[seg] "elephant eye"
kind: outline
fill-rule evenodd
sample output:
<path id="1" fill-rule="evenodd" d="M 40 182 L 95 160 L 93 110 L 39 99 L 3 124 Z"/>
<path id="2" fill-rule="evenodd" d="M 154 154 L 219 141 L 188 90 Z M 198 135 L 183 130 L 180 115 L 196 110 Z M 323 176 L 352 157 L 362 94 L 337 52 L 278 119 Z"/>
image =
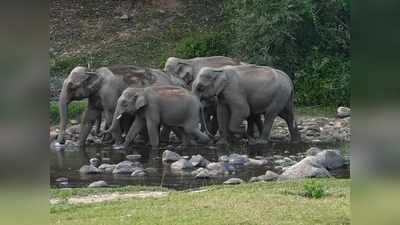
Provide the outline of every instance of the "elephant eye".
<path id="1" fill-rule="evenodd" d="M 205 90 L 205 86 L 204 85 L 199 83 L 197 87 L 197 90 L 201 92 Z"/>

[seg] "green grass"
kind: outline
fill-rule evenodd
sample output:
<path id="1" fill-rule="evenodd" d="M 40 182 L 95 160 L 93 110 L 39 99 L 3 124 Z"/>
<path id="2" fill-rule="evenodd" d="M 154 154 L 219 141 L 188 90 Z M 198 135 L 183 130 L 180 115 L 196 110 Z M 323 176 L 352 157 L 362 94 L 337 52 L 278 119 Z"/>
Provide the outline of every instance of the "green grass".
<path id="1" fill-rule="evenodd" d="M 94 224 L 147 224 L 180 225 L 205 224 L 209 225 L 262 224 L 350 224 L 350 180 L 323 179 L 314 181 L 325 186 L 327 195 L 317 199 L 304 197 L 304 185 L 306 181 L 299 181 L 245 184 L 236 186 L 216 186 L 204 187 L 208 191 L 197 193 L 193 193 L 186 191 L 179 191 L 171 192 L 168 197 L 154 199 L 150 198 L 144 199 L 135 199 L 105 203 L 100 203 L 85 205 L 70 205 L 64 203 L 51 206 L 50 217 L 52 224 L 83 224 L 87 225 Z M 58 195 L 57 190 L 52 193 Z M 79 194 L 79 190 L 74 194 Z"/>
<path id="2" fill-rule="evenodd" d="M 87 101 L 73 101 L 75 102 L 71 102 L 68 107 L 68 119 L 76 119 L 82 115 L 87 106 Z M 58 102 L 55 102 L 53 101 L 49 103 L 50 124 L 54 125 L 55 124 L 59 123 L 59 118 L 60 120 L 59 113 L 59 109 Z"/>
<path id="3" fill-rule="evenodd" d="M 295 114 L 299 116 L 308 117 L 335 117 L 336 115 L 336 107 L 332 106 L 296 106 L 295 110 Z"/>

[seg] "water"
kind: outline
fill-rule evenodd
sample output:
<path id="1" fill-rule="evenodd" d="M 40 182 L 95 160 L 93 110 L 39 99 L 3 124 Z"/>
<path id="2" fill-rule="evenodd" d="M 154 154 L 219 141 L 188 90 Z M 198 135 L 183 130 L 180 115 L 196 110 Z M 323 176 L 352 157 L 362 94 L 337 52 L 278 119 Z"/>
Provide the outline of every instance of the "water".
<path id="1" fill-rule="evenodd" d="M 178 190 L 194 188 L 207 185 L 220 184 L 232 177 L 238 177 L 246 181 L 255 176 L 263 175 L 272 166 L 238 168 L 238 172 L 233 175 L 216 178 L 206 179 L 196 179 L 189 172 L 182 174 L 173 173 L 168 165 L 163 164 L 161 158 L 162 152 L 167 149 L 177 152 L 182 156 L 189 156 L 199 154 L 212 162 L 218 161 L 218 157 L 222 155 L 228 155 L 232 153 L 245 154 L 251 157 L 261 156 L 266 157 L 271 157 L 274 155 L 291 156 L 295 156 L 306 151 L 311 146 L 305 143 L 297 144 L 275 142 L 264 146 L 248 147 L 245 145 L 236 145 L 227 147 L 203 146 L 170 149 L 170 146 L 162 146 L 159 151 L 155 151 L 143 146 L 135 146 L 125 150 L 114 150 L 109 146 L 100 145 L 87 147 L 85 154 L 77 148 L 71 147 L 64 150 L 50 150 L 50 182 L 52 187 L 85 187 L 92 182 L 100 180 L 104 180 L 109 184 L 113 186 L 134 185 L 160 186 L 177 189 Z M 90 158 L 96 157 L 102 161 L 109 159 L 106 163 L 115 164 L 125 160 L 128 154 L 138 154 L 142 155 L 140 161 L 145 168 L 151 167 L 157 170 L 155 174 L 142 177 L 131 177 L 129 174 L 125 175 L 105 174 L 93 175 L 83 175 L 79 173 L 79 168 L 83 165 L 87 165 Z M 334 176 L 340 178 L 349 178 L 349 168 L 344 168 L 336 171 L 331 171 Z M 322 149 L 331 148 L 339 149 L 343 148 L 343 144 L 328 144 L 312 145 Z M 68 178 L 68 182 L 64 183 L 56 180 L 61 177 Z"/>

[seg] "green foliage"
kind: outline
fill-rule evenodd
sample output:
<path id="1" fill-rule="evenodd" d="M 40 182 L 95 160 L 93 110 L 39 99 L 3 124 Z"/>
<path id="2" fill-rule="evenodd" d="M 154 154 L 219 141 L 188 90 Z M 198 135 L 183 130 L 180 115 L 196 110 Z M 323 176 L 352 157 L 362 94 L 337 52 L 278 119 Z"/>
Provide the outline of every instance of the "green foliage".
<path id="1" fill-rule="evenodd" d="M 325 189 L 327 189 L 321 184 L 323 183 L 318 183 L 314 181 L 309 181 L 304 184 L 304 196 L 308 197 L 309 198 L 314 198 L 318 199 L 323 197 L 327 194 Z"/>
<path id="2" fill-rule="evenodd" d="M 232 44 L 233 54 L 247 62 L 262 65 L 271 65 L 284 71 L 296 81 L 298 103 L 302 105 L 332 105 L 349 104 L 350 94 L 350 8 L 349 1 L 341 0 L 328 0 L 324 1 L 312 0 L 249 0 L 243 1 L 225 0 L 226 15 L 229 19 L 234 38 Z"/>
<path id="3" fill-rule="evenodd" d="M 76 119 L 80 117 L 81 115 L 85 110 L 87 106 L 87 101 L 74 101 L 69 104 L 68 111 L 68 118 L 71 119 Z M 59 109 L 58 102 L 50 102 L 49 111 L 50 109 L 50 122 L 51 124 L 55 124 L 59 123 L 60 118 L 59 115 Z"/>
<path id="4" fill-rule="evenodd" d="M 220 33 L 216 32 L 211 32 L 209 33 L 194 33 L 180 41 L 177 45 L 176 50 L 177 57 L 184 58 L 189 58 L 209 56 L 222 55 L 229 55 L 229 37 L 227 33 L 221 32 Z"/>

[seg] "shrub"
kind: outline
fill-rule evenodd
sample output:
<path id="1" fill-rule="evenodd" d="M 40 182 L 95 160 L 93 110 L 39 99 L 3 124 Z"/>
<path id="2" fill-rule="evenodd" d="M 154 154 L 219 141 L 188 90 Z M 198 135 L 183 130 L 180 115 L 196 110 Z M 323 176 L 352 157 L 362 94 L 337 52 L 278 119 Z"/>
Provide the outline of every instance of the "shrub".
<path id="1" fill-rule="evenodd" d="M 209 56 L 222 55 L 229 55 L 229 45 L 228 47 L 229 39 L 227 33 L 222 33 L 211 32 L 209 33 L 196 33 L 192 34 L 186 38 L 182 39 L 177 45 L 176 49 L 176 53 L 177 57 L 184 58 L 189 58 Z"/>
<path id="2" fill-rule="evenodd" d="M 304 196 L 310 198 L 314 198 L 318 199 L 323 197 L 327 194 L 324 186 L 321 184 L 314 181 L 309 181 L 304 184 Z"/>
<path id="3" fill-rule="evenodd" d="M 69 104 L 68 111 L 68 118 L 71 119 L 76 119 L 80 117 L 81 115 L 85 110 L 87 106 L 87 101 L 74 101 Z M 60 119 L 59 114 L 59 109 L 58 102 L 50 102 L 50 122 L 51 124 L 55 124 L 59 123 Z"/>

